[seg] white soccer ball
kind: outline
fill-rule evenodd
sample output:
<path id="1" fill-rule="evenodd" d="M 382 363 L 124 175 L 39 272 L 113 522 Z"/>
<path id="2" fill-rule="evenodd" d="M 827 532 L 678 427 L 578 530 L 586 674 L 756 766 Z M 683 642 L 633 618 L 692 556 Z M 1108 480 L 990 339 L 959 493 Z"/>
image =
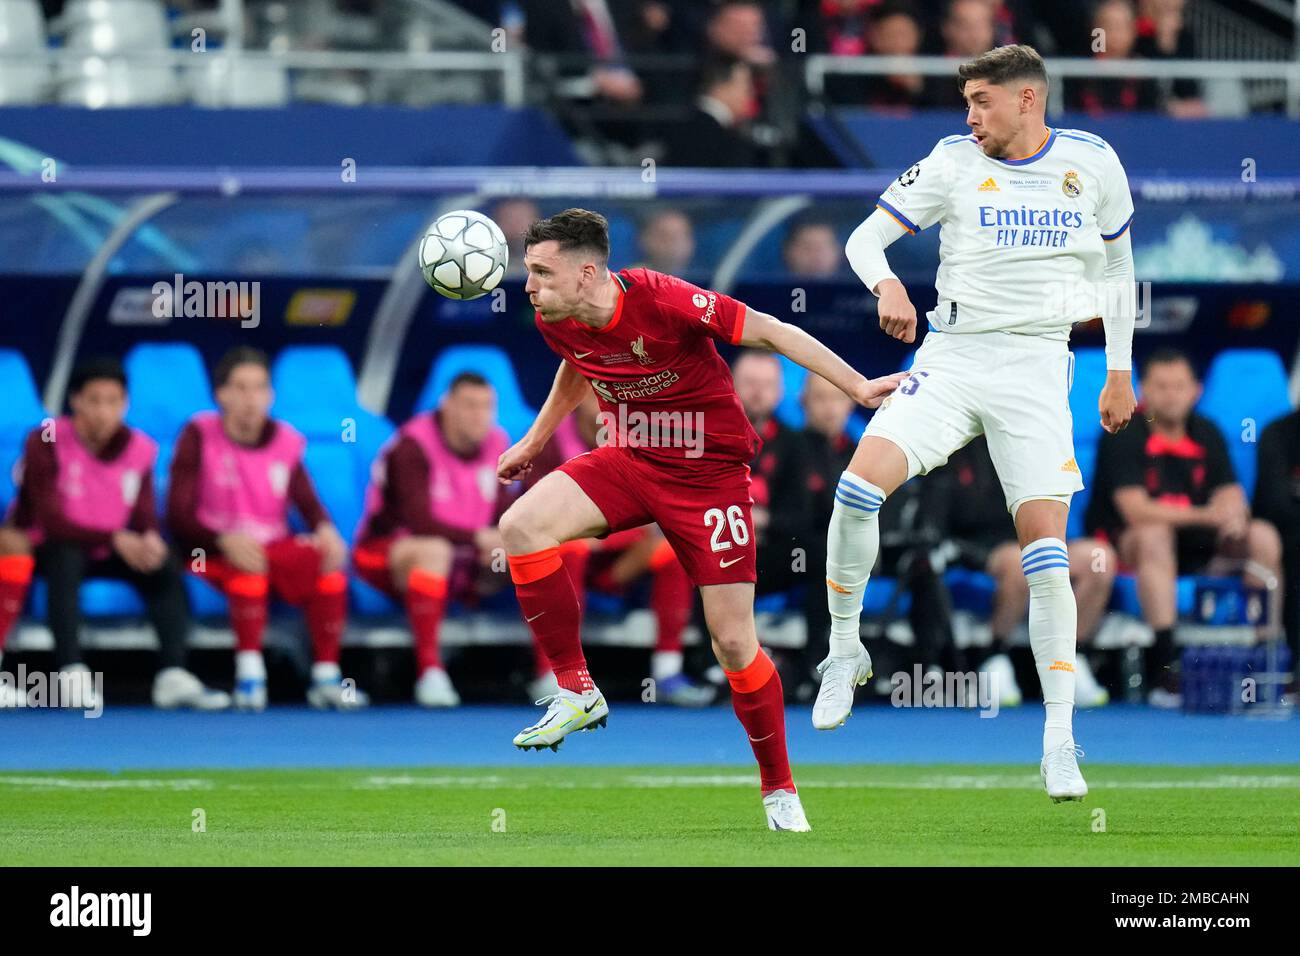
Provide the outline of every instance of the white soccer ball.
<path id="1" fill-rule="evenodd" d="M 493 220 L 474 210 L 456 210 L 441 215 L 429 228 L 419 246 L 419 262 L 424 278 L 433 289 L 447 298 L 462 300 L 475 299 L 492 291 L 501 283 L 508 263 L 508 249 L 504 233 Z"/>

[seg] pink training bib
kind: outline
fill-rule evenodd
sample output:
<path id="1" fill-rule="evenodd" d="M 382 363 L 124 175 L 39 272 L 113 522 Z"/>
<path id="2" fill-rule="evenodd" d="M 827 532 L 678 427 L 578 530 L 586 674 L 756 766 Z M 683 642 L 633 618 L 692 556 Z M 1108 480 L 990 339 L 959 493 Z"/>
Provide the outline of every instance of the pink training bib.
<path id="1" fill-rule="evenodd" d="M 294 468 L 301 463 L 306 444 L 305 438 L 285 422 L 277 420 L 272 440 L 266 446 L 253 448 L 236 443 L 225 432 L 217 412 L 201 412 L 192 419 L 202 437 L 197 516 L 201 522 L 218 533 L 245 533 L 264 545 L 288 536 L 289 483 Z"/>

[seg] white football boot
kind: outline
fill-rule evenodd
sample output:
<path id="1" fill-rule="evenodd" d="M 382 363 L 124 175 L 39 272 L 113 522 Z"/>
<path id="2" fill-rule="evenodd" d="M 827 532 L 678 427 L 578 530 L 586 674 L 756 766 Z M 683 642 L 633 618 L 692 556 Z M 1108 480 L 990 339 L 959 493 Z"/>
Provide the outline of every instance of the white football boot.
<path id="1" fill-rule="evenodd" d="M 769 829 L 775 831 L 809 832 L 811 828 L 807 820 L 797 793 L 780 788 L 764 796 L 762 800 Z"/>
<path id="2" fill-rule="evenodd" d="M 161 669 L 155 677 L 152 688 L 152 701 L 155 707 L 165 710 L 187 708 L 202 711 L 218 711 L 228 709 L 231 705 L 231 697 L 225 692 L 208 688 L 192 673 L 181 667 L 174 666 Z"/>
<path id="3" fill-rule="evenodd" d="M 516 735 L 513 744 L 520 749 L 542 749 L 548 747 L 553 751 L 558 750 L 560 744 L 567 735 L 576 731 L 586 731 L 606 726 L 609 709 L 603 695 L 594 687 L 581 695 L 560 687 L 554 695 L 537 700 L 538 705 L 549 704 L 544 716 L 535 724 L 526 728 Z"/>
<path id="4" fill-rule="evenodd" d="M 1008 655 L 1004 653 L 997 653 L 988 658 L 979 669 L 981 673 L 988 675 L 990 686 L 991 696 L 998 700 L 1000 707 L 1017 707 L 1022 703 L 1023 697 L 1015 676 L 1014 668 Z"/>
<path id="5" fill-rule="evenodd" d="M 235 683 L 233 701 L 236 710 L 258 712 L 265 710 L 267 703 L 267 678 L 265 664 L 262 652 L 255 650 L 242 650 L 235 654 Z"/>
<path id="6" fill-rule="evenodd" d="M 354 711 L 363 709 L 369 706 L 369 697 L 364 691 L 357 687 L 351 679 L 345 681 L 340 677 L 332 679 L 326 678 L 314 679 L 307 692 L 307 702 L 312 708 L 320 710 Z"/>
<path id="7" fill-rule="evenodd" d="M 461 700 L 444 668 L 430 667 L 423 672 L 415 686 L 415 700 L 420 706 L 428 708 L 453 708 L 460 706 Z"/>
<path id="8" fill-rule="evenodd" d="M 1078 749 L 1072 741 L 1045 753 L 1040 765 L 1040 775 L 1049 796 L 1054 802 L 1079 801 L 1088 794 L 1088 788 L 1079 769 L 1077 758 L 1083 755 L 1083 749 Z"/>
<path id="9" fill-rule="evenodd" d="M 822 679 L 812 711 L 812 723 L 815 728 L 821 730 L 831 730 L 843 725 L 852 712 L 855 687 L 866 683 L 873 674 L 871 657 L 864 647 L 859 644 L 857 657 L 839 657 L 829 656 L 817 666 L 817 670 Z"/>

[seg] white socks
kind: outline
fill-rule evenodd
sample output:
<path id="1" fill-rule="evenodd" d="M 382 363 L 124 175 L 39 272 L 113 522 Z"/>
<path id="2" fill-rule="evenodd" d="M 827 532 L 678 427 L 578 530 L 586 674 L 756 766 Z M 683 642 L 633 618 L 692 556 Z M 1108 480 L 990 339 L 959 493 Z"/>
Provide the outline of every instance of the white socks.
<path id="1" fill-rule="evenodd" d="M 879 534 L 878 511 L 886 496 L 879 487 L 845 470 L 836 487 L 834 507 L 828 530 L 826 576 L 828 604 L 831 618 L 830 653 L 831 657 L 855 657 L 861 646 L 859 632 L 864 590 L 879 553 Z"/>
<path id="2" fill-rule="evenodd" d="M 651 658 L 652 678 L 657 681 L 665 680 L 681 673 L 683 666 L 683 653 L 679 651 L 653 651 Z"/>
<path id="3" fill-rule="evenodd" d="M 267 675 L 263 656 L 261 651 L 244 650 L 236 652 L 235 661 L 236 680 L 265 680 Z"/>
<path id="4" fill-rule="evenodd" d="M 1028 629 L 1046 710 L 1043 740 L 1044 753 L 1073 742 L 1072 719 L 1075 697 L 1075 675 L 1077 612 L 1075 598 L 1070 584 L 1068 554 L 1064 540 L 1042 537 L 1022 549 L 1022 565 L 1030 590 Z"/>

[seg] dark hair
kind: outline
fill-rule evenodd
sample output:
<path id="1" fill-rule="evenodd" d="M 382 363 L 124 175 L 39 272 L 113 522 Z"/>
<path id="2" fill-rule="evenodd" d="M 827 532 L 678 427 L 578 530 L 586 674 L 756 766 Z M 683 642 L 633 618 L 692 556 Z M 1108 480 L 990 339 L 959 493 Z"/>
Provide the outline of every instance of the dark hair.
<path id="1" fill-rule="evenodd" d="M 1149 355 L 1142 365 L 1141 377 L 1145 378 L 1153 366 L 1176 364 L 1181 363 L 1186 365 L 1194 378 L 1199 378 L 1194 364 L 1189 356 L 1184 352 L 1174 347 L 1164 347 L 1158 349 Z"/>
<path id="2" fill-rule="evenodd" d="M 266 353 L 259 349 L 249 346 L 237 346 L 226 352 L 217 363 L 213 372 L 213 385 L 215 389 L 226 385 L 235 368 L 242 365 L 251 364 L 260 366 L 269 373 L 270 363 Z"/>
<path id="3" fill-rule="evenodd" d="M 886 19 L 898 15 L 907 16 L 920 26 L 922 18 L 919 12 L 913 5 L 902 0 L 886 0 L 869 13 L 869 21 L 872 26 L 877 26 Z"/>
<path id="4" fill-rule="evenodd" d="M 782 238 L 781 245 L 783 250 L 788 249 L 803 231 L 814 228 L 825 228 L 831 230 L 832 234 L 836 234 L 836 227 L 834 223 L 827 219 L 814 215 L 805 215 L 796 217 L 792 220 Z"/>
<path id="5" fill-rule="evenodd" d="M 557 241 L 561 251 L 586 250 L 596 255 L 598 264 L 603 265 L 608 261 L 610 248 L 608 222 L 605 217 L 596 212 L 579 208 L 569 208 L 546 219 L 535 221 L 524 234 L 524 249 L 548 241 Z"/>
<path id="6" fill-rule="evenodd" d="M 1048 81 L 1046 67 L 1041 55 L 1032 47 L 1021 43 L 997 47 L 980 55 L 958 67 L 958 88 L 963 91 L 967 80 L 984 79 L 994 84 L 1005 84 L 1015 80 L 1033 80 L 1047 85 Z"/>
<path id="7" fill-rule="evenodd" d="M 115 381 L 126 391 L 127 385 L 127 376 L 121 363 L 117 358 L 110 356 L 94 356 L 81 361 L 74 367 L 69 380 L 68 395 L 77 395 L 90 381 L 103 380 Z"/>
<path id="8" fill-rule="evenodd" d="M 455 375 L 448 386 L 447 392 L 450 393 L 455 391 L 459 387 L 463 385 L 469 385 L 477 387 L 491 387 L 489 380 L 484 376 L 476 371 L 466 370 Z"/>
<path id="9" fill-rule="evenodd" d="M 697 79 L 696 87 L 698 94 L 706 94 L 717 87 L 729 82 L 733 79 L 736 69 L 741 68 L 750 69 L 749 65 L 743 60 L 736 56 L 721 54 L 716 54 L 708 58 L 700 68 Z"/>

